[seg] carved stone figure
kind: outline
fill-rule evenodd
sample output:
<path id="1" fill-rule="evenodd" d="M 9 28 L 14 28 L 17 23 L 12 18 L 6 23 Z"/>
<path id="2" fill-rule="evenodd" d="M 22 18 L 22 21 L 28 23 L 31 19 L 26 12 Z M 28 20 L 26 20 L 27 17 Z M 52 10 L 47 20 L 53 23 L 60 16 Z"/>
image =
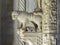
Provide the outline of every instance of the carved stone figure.
<path id="1" fill-rule="evenodd" d="M 17 8 L 17 4 L 15 3 L 16 5 L 15 6 L 16 8 L 15 7 L 13 13 L 12 13 L 12 18 L 13 18 L 13 20 L 17 20 L 17 23 L 18 23 L 18 27 L 17 27 L 17 33 L 20 37 L 18 38 L 19 39 L 21 38 L 21 40 L 18 40 L 26 43 L 27 45 L 56 45 L 56 39 L 55 39 L 57 34 L 57 13 L 56 12 L 57 12 L 57 1 L 56 0 L 35 0 L 36 1 L 36 5 L 38 6 L 35 8 L 35 10 L 33 10 L 31 13 L 28 13 L 26 12 L 26 2 L 25 2 L 26 0 L 19 0 L 19 1 L 17 1 L 18 4 L 19 4 L 18 8 Z M 29 8 L 32 8 L 29 6 L 27 8 L 29 7 Z M 51 34 L 55 34 L 52 36 Z M 17 8 L 18 10 L 15 10 Z M 28 9 L 27 11 L 29 11 Z M 40 17 L 42 17 L 42 19 Z M 16 0 L 15 0 L 16 3 Z M 20 44 L 17 44 L 20 45 Z M 38 33 L 38 32 L 40 32 Z M 24 36 L 26 36 L 24 37 Z M 29 40 L 29 39 L 31 39 Z M 30 40 L 32 40 L 30 41 Z M 32 43 L 32 42 L 34 42 Z M 31 0 L 30 0 L 31 1 Z M 20 1 L 20 2 L 19 1 Z M 19 3 L 18 2 L 19 2 Z M 33 2 L 32 2 L 33 3 Z M 28 3 L 29 4 L 29 3 Z M 31 5 L 32 5 L 32 4 Z M 33 7 L 33 6 L 32 6 Z M 55 35 L 55 36 L 54 35 Z M 18 36 L 17 36 L 18 37 Z M 19 42 L 20 43 L 20 42 Z M 28 44 L 27 44 L 28 43 Z"/>
<path id="2" fill-rule="evenodd" d="M 20 13 L 20 14 L 14 17 L 14 19 L 15 17 L 18 21 L 18 28 L 21 29 L 21 28 L 26 31 L 28 30 L 29 33 L 29 31 L 32 32 L 38 32 L 42 30 L 40 28 L 41 24 L 41 20 L 40 16 L 35 16 L 37 15 L 30 14 L 23 12 Z M 15 12 L 13 15 L 14 16 Z M 39 20 L 40 20 L 40 21 L 39 22 Z"/>

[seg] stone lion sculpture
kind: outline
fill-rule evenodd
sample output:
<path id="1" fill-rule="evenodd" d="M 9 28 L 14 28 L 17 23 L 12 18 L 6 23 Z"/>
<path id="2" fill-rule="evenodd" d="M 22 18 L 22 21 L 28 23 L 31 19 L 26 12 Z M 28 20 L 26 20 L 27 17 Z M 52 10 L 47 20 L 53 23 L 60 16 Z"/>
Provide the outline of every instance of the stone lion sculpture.
<path id="1" fill-rule="evenodd" d="M 40 29 L 41 23 L 41 19 L 39 15 L 38 16 L 33 14 L 34 13 L 29 13 L 31 14 L 24 12 L 19 12 L 21 13 L 13 12 L 12 15 L 13 20 L 17 20 L 18 25 L 17 30 L 17 34 L 20 35 L 21 39 L 21 41 L 26 42 L 30 45 L 34 45 L 33 44 L 30 40 L 26 39 L 24 39 L 24 32 L 40 32 L 42 30 Z"/>
<path id="2" fill-rule="evenodd" d="M 31 14 L 24 12 L 20 12 L 19 14 L 16 12 L 15 11 L 12 15 L 13 19 L 16 19 L 18 22 L 18 28 L 23 28 L 24 30 L 29 23 L 32 25 L 34 25 L 34 28 L 37 29 L 39 29 L 40 32 L 41 30 L 40 26 L 41 28 L 41 19 L 39 15 L 34 15 L 32 12 Z M 32 23 L 33 24 L 31 24 L 31 23 Z M 36 31 L 37 30 L 35 30 L 35 31 Z"/>

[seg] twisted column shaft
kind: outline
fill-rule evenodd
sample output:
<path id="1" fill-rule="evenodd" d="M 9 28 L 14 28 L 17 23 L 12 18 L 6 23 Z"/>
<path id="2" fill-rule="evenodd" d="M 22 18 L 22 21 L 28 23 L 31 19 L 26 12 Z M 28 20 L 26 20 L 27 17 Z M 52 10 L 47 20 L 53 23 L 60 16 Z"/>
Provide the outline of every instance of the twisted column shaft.
<path id="1" fill-rule="evenodd" d="M 25 6 L 25 0 L 19 0 L 18 5 L 18 10 L 21 11 L 25 11 L 26 7 L 25 8 L 26 4 Z"/>
<path id="2" fill-rule="evenodd" d="M 13 9 L 15 11 L 25 11 L 26 7 L 26 0 L 14 0 Z"/>

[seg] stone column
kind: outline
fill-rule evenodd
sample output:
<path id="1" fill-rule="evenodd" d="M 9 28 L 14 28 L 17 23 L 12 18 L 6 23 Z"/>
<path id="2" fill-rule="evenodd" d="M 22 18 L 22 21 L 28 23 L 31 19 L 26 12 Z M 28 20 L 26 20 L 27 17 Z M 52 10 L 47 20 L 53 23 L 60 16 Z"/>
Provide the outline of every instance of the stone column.
<path id="1" fill-rule="evenodd" d="M 25 5 L 26 1 L 24 0 L 14 0 L 14 2 L 13 7 L 14 5 L 13 10 L 18 11 L 25 11 L 26 9 L 26 3 Z"/>
<path id="2" fill-rule="evenodd" d="M 36 0 L 36 4 L 37 6 L 35 10 L 35 12 L 42 12 L 42 0 Z"/>
<path id="3" fill-rule="evenodd" d="M 25 2 L 26 4 L 26 0 L 14 0 L 13 3 L 14 1 L 13 6 L 12 18 L 14 21 L 14 45 L 23 45 L 23 41 L 22 43 L 21 41 L 20 37 L 21 38 L 17 33 L 17 31 L 20 29 L 17 29 L 18 24 L 17 26 L 18 22 L 17 19 L 16 19 L 19 14 L 18 15 L 18 11 L 25 11 L 26 9 L 25 5 L 26 6 Z"/>
<path id="4" fill-rule="evenodd" d="M 21 11 L 25 11 L 26 7 L 25 8 L 26 5 L 25 0 L 19 0 L 18 4 L 19 2 L 18 6 L 18 10 Z"/>
<path id="5" fill-rule="evenodd" d="M 41 0 L 37 0 L 37 4 L 38 8 L 41 8 L 41 2 L 42 4 Z"/>

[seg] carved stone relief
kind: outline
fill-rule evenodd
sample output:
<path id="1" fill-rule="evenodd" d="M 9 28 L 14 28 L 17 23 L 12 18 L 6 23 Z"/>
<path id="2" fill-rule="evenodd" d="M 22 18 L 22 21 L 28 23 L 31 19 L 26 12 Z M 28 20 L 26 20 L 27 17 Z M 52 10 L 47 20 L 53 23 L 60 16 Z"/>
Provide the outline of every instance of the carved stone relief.
<path id="1" fill-rule="evenodd" d="M 40 16 L 35 16 L 37 15 L 30 14 L 23 12 L 21 12 L 19 16 L 16 17 L 18 22 L 18 27 L 17 27 L 19 30 L 22 29 L 26 32 L 40 32 L 41 31 L 40 26 L 41 28 L 41 20 Z M 39 22 L 39 20 L 40 20 L 40 21 Z"/>
<path id="2" fill-rule="evenodd" d="M 35 38 L 34 35 L 37 37 L 35 34 L 37 34 L 38 35 L 39 34 L 39 36 L 38 37 L 40 37 L 41 36 L 41 38 L 38 38 L 38 39 L 36 38 L 36 39 L 39 40 L 37 41 L 38 43 L 36 45 L 41 45 L 41 44 L 38 44 L 40 40 L 40 39 L 42 39 L 42 42 L 43 44 L 42 45 L 45 45 L 45 44 L 48 45 L 49 44 L 50 45 L 50 41 L 52 42 L 52 41 L 55 41 L 55 44 L 56 44 L 56 42 L 54 38 L 54 36 L 51 36 L 50 33 L 55 33 L 56 31 L 54 31 L 55 30 L 58 30 L 54 28 L 57 27 L 55 22 L 56 22 L 56 17 L 57 17 L 56 15 L 58 14 L 56 13 L 56 8 L 58 8 L 56 7 L 56 0 L 52 0 L 50 1 L 50 0 L 44 0 L 44 1 L 43 0 L 35 0 L 36 1 L 36 5 L 38 6 L 35 8 L 35 10 L 31 13 L 26 12 L 26 10 L 25 10 L 26 9 L 26 6 L 24 2 L 25 0 L 19 0 L 24 3 L 20 3 L 23 4 L 23 5 L 19 6 L 22 7 L 21 9 L 22 9 L 22 11 L 21 10 L 20 11 L 18 10 L 18 11 L 13 11 L 12 16 L 14 20 L 17 20 L 18 26 L 17 26 L 17 34 L 19 34 L 23 41 L 25 40 L 26 41 L 29 40 L 28 37 L 30 37 L 30 39 L 32 39 L 32 37 L 31 36 L 33 36 L 34 37 L 33 39 L 34 39 L 33 41 L 35 40 L 34 38 Z M 39 34 L 39 33 L 43 33 L 43 35 L 42 34 Z M 25 35 L 25 33 L 28 33 Z M 24 32 L 22 33 L 22 31 Z M 20 35 L 19 33 L 21 33 Z M 27 38 L 25 39 L 25 37 Z M 50 38 L 52 39 L 50 40 Z M 53 38 L 54 40 L 52 40 Z M 43 13 L 42 12 L 43 11 Z M 42 15 L 44 15 L 42 16 Z M 38 32 L 40 32 L 38 33 Z M 46 35 L 45 34 L 46 33 Z M 47 34 L 49 34 L 47 35 Z M 52 43 L 52 44 L 54 44 Z M 23 6 L 24 5 L 24 6 Z M 24 8 L 25 7 L 25 8 Z M 31 8 L 31 7 L 30 7 Z M 19 9 L 20 9 L 20 8 Z M 23 9 L 22 8 L 23 8 Z M 24 10 L 23 10 L 24 9 Z M 29 10 L 28 10 L 29 11 Z M 42 18 L 41 18 L 42 17 Z M 54 23 L 54 24 L 53 23 Z M 53 26 L 54 25 L 54 26 Z M 50 26 L 51 26 L 51 27 Z M 54 29 L 54 30 L 53 30 Z M 52 32 L 53 31 L 53 32 Z M 23 38 L 22 37 L 23 37 Z M 43 39 L 42 39 L 43 38 Z M 52 41 L 51 40 L 52 40 Z M 28 45 L 28 44 L 27 45 Z"/>

